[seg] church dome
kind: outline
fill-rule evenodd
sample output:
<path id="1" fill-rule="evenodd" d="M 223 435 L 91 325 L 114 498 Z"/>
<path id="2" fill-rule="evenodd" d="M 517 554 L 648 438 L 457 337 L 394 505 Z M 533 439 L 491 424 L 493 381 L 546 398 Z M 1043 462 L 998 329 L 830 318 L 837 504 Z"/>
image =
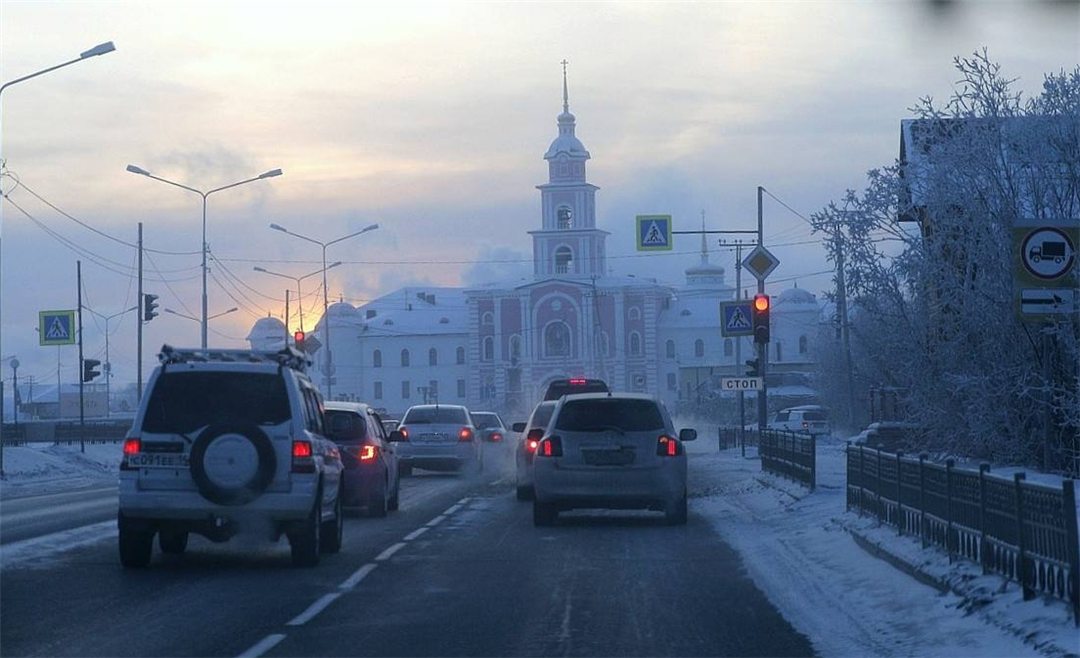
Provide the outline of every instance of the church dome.
<path id="1" fill-rule="evenodd" d="M 248 335 L 246 340 L 264 340 L 271 337 L 277 337 L 284 336 L 285 326 L 281 320 L 275 317 L 263 317 L 256 321 Z"/>
<path id="2" fill-rule="evenodd" d="M 357 309 L 349 303 L 343 302 L 344 301 L 332 304 L 328 308 L 328 314 L 332 317 L 350 318 L 356 315 Z"/>
<path id="3" fill-rule="evenodd" d="M 816 296 L 804 289 L 792 288 L 781 292 L 777 299 L 778 304 L 816 304 Z"/>

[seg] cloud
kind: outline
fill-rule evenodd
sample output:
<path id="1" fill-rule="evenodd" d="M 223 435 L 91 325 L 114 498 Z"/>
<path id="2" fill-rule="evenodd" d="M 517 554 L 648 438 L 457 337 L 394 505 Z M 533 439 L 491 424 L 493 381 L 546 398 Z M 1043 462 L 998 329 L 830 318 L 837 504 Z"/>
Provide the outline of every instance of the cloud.
<path id="1" fill-rule="evenodd" d="M 508 247 L 488 244 L 481 244 L 476 262 L 466 268 L 461 277 L 464 286 L 474 286 L 497 282 L 516 282 L 523 278 L 531 278 L 533 269 L 532 260 L 532 254 Z"/>

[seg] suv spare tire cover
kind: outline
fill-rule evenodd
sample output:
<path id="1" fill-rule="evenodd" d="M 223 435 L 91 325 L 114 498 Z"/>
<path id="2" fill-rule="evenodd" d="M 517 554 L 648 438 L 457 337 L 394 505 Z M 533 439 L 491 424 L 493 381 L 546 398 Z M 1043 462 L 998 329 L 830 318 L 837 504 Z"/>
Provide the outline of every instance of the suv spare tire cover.
<path id="1" fill-rule="evenodd" d="M 273 446 L 268 436 L 257 425 L 217 424 L 208 426 L 194 442 L 190 455 L 190 469 L 192 478 L 202 496 L 213 503 L 233 506 L 242 505 L 253 500 L 263 493 L 273 479 L 276 471 L 276 458 Z"/>

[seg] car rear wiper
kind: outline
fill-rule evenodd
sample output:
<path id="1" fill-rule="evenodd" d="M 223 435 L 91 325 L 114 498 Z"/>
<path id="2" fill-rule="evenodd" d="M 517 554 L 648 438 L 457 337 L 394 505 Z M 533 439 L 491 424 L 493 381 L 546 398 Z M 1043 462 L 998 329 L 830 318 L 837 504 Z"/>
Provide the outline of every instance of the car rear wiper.
<path id="1" fill-rule="evenodd" d="M 583 431 L 593 432 L 594 431 L 612 431 L 616 432 L 621 435 L 625 435 L 625 431 L 621 428 L 617 426 L 594 426 L 583 429 Z"/>

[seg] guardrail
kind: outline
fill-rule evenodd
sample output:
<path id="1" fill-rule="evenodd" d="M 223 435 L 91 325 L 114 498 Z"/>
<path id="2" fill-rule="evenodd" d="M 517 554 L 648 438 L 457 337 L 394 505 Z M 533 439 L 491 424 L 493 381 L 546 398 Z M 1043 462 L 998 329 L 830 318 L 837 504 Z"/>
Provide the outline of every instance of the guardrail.
<path id="1" fill-rule="evenodd" d="M 76 421 L 41 422 L 25 423 L 4 423 L 2 435 L 3 445 L 20 445 L 28 443 L 56 443 L 63 444 L 84 442 L 89 443 L 110 443 L 122 441 L 131 427 L 131 418 L 126 420 L 86 422 L 85 429 Z"/>
<path id="2" fill-rule="evenodd" d="M 926 454 L 916 458 L 850 445 L 846 448 L 847 474 L 846 493 L 847 507 L 876 515 L 882 521 L 898 528 L 899 534 L 917 535 L 924 546 L 933 545 L 946 549 L 950 560 L 961 558 L 980 564 L 984 573 L 996 573 L 1021 584 L 1024 601 L 1035 597 L 1037 591 L 1072 603 L 1074 623 L 1080 627 L 1080 562 L 1074 481 L 1064 480 L 1060 488 L 1026 481 L 1025 473 L 1014 473 L 1011 478 L 994 475 L 986 463 L 977 470 L 957 468 L 953 459 L 941 464 L 928 461 Z"/>
<path id="3" fill-rule="evenodd" d="M 757 436 L 750 430 L 745 430 L 741 432 L 739 427 L 721 426 L 718 429 L 718 449 L 721 451 L 733 448 L 740 447 L 742 451 L 742 455 L 745 456 L 745 449 L 747 445 L 757 445 Z"/>
<path id="4" fill-rule="evenodd" d="M 738 427 L 718 427 L 718 446 L 720 451 L 740 446 L 744 457 L 746 445 L 757 446 L 762 469 L 794 480 L 809 487 L 811 491 L 816 487 L 816 439 L 813 435 L 777 430 L 744 430 L 741 441 Z"/>

